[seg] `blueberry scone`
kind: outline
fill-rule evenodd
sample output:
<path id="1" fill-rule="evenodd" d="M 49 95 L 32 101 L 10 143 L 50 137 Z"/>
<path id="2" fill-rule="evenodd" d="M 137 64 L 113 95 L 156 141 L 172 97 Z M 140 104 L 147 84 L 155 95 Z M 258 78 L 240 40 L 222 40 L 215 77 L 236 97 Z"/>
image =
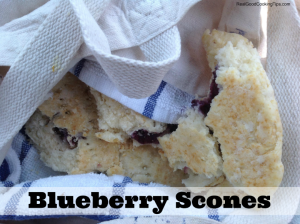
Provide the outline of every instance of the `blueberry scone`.
<path id="1" fill-rule="evenodd" d="M 199 101 L 194 99 L 192 102 L 192 108 L 188 109 L 183 117 L 178 119 L 178 126 L 176 131 L 158 138 L 159 142 L 163 149 L 159 151 L 163 158 L 167 158 L 171 167 L 175 170 L 182 169 L 189 175 L 188 179 L 182 180 L 186 187 L 203 187 L 214 186 L 224 181 L 224 175 L 222 169 L 222 165 L 223 161 L 221 155 L 219 144 L 209 128 L 205 125 L 204 120 L 208 110 L 211 101 L 217 93 L 218 88 L 215 82 L 215 79 L 212 79 L 210 85 L 208 97 L 204 98 Z M 201 106 L 201 113 L 198 109 L 199 103 Z"/>
<path id="2" fill-rule="evenodd" d="M 26 124 L 26 131 L 39 151 L 42 160 L 55 170 L 70 173 L 104 172 L 108 175 L 119 174 L 129 176 L 135 181 L 146 182 L 156 182 L 172 186 L 203 187 L 225 185 L 243 187 L 278 187 L 283 177 L 283 166 L 281 162 L 282 138 L 282 128 L 276 101 L 273 90 L 262 66 L 257 52 L 249 41 L 241 35 L 213 30 L 211 34 L 207 29 L 204 34 L 202 39 L 212 73 L 209 92 L 206 98 L 197 98 L 191 102 L 191 106 L 176 124 L 167 124 L 155 121 L 135 112 L 106 96 L 87 86 L 71 74 L 67 74 L 52 90 L 52 97 L 43 103 Z"/>
<path id="3" fill-rule="evenodd" d="M 155 121 L 140 114 L 130 109 L 116 101 L 95 90 L 91 88 L 91 92 L 94 97 L 96 101 L 98 112 L 98 120 L 99 132 L 95 133 L 97 137 L 104 140 L 108 142 L 116 142 L 123 143 L 127 141 L 128 139 L 132 139 L 135 146 L 146 144 L 150 144 L 155 147 L 158 146 L 158 137 L 171 132 L 177 127 L 177 125 L 167 124 Z"/>
<path id="4" fill-rule="evenodd" d="M 188 169 L 190 174 L 189 179 L 203 177 L 212 185 L 218 182 L 219 177 L 224 174 L 228 182 L 234 186 L 243 187 L 277 187 L 281 183 L 284 169 L 281 161 L 282 145 L 282 127 L 277 105 L 272 87 L 262 66 L 257 50 L 253 48 L 253 44 L 241 35 L 214 30 L 210 33 L 207 29 L 204 34 L 202 39 L 210 67 L 213 73 L 208 97 L 200 99 L 195 99 L 192 103 L 193 109 L 187 112 L 187 116 L 178 120 L 179 125 L 176 131 L 172 133 L 159 138 L 164 154 L 168 159 L 172 168 L 176 169 Z M 218 143 L 221 151 L 218 153 Z M 201 123 L 199 126 L 195 120 Z"/>
<path id="5" fill-rule="evenodd" d="M 188 187 L 200 187 L 213 186 L 223 181 L 224 179 L 222 169 L 222 160 L 218 144 L 215 137 L 211 134 L 209 128 L 204 123 L 204 116 L 194 109 L 189 109 L 186 113 L 186 117 L 179 118 L 178 123 L 178 128 L 173 132 L 158 138 L 162 148 L 160 152 L 162 156 L 167 158 L 171 167 L 175 170 L 183 170 L 190 176 L 182 182 Z"/>
<path id="6" fill-rule="evenodd" d="M 26 125 L 26 132 L 39 152 L 41 158 L 45 164 L 55 170 L 73 174 L 93 172 L 103 172 L 109 175 L 118 174 L 131 177 L 133 180 L 145 183 L 152 182 L 156 182 L 172 186 L 182 186 L 182 179 L 185 179 L 187 175 L 182 171 L 173 172 L 167 161 L 163 160 L 159 154 L 157 148 L 147 145 L 134 146 L 131 138 L 126 137 L 121 141 L 106 141 L 96 136 L 101 131 L 98 127 L 98 121 L 102 119 L 98 117 L 96 101 L 90 92 L 90 88 L 72 74 L 66 74 L 64 78 L 52 89 L 52 96 L 42 104 L 29 120 Z M 127 134 L 123 130 L 116 127 L 114 133 L 122 132 L 119 136 Z M 141 125 L 142 129 L 149 127 Z"/>
<path id="7" fill-rule="evenodd" d="M 224 162 L 222 167 L 228 181 L 235 186 L 250 187 L 275 187 L 280 185 L 283 176 L 284 168 L 281 161 L 282 147 L 282 126 L 273 89 L 263 68 L 257 50 L 253 48 L 252 43 L 240 35 L 227 33 L 214 30 L 211 34 L 207 30 L 203 37 L 203 41 L 208 57 L 210 67 L 213 71 L 217 67 L 216 76 L 216 82 L 219 86 L 220 93 L 213 99 L 210 109 L 205 120 L 205 124 L 213 130 L 214 134 L 221 146 L 222 155 Z"/>

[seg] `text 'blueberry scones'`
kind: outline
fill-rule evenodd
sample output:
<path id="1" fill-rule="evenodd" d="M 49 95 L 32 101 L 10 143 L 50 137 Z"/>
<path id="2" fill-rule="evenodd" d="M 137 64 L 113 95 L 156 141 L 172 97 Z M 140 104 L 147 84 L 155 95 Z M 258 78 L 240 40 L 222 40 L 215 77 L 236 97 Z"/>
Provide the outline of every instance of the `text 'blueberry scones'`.
<path id="1" fill-rule="evenodd" d="M 204 98 L 197 98 L 191 102 L 191 108 L 187 109 L 185 115 L 178 119 L 177 124 L 167 124 L 155 121 L 135 112 L 112 99 L 87 86 L 71 74 L 67 74 L 52 90 L 53 96 L 44 102 L 29 120 L 26 125 L 26 131 L 39 152 L 42 160 L 56 171 L 62 171 L 71 174 L 93 172 L 103 172 L 108 175 L 119 174 L 129 176 L 134 180 L 146 183 L 155 182 L 173 186 L 202 187 L 222 185 L 244 187 L 278 187 L 283 177 L 283 166 L 281 162 L 282 138 L 282 128 L 276 101 L 272 87 L 262 66 L 257 51 L 247 39 L 240 35 L 214 30 L 210 33 L 207 29 L 204 34 L 202 39 L 212 73 L 209 94 Z"/>
<path id="2" fill-rule="evenodd" d="M 75 76 L 71 74 L 66 74 L 64 78 L 52 89 L 53 96 L 44 102 L 28 121 L 26 125 L 26 132 L 39 152 L 41 157 L 45 164 L 55 170 L 73 174 L 93 172 L 103 172 L 109 175 L 117 174 L 124 175 L 131 177 L 134 181 L 138 181 L 143 183 L 156 182 L 172 186 L 182 186 L 182 180 L 188 176 L 181 170 L 174 172 L 167 161 L 163 160 L 159 154 L 158 149 L 148 145 L 134 146 L 132 140 L 127 137 L 120 142 L 111 142 L 105 141 L 97 137 L 97 133 L 101 130 L 98 127 L 98 119 L 96 102 L 88 86 L 83 83 Z M 127 133 L 121 130 L 115 127 L 112 134 Z M 107 101 L 114 101 L 111 99 L 107 98 Z M 111 104 L 118 102 L 107 102 Z"/>

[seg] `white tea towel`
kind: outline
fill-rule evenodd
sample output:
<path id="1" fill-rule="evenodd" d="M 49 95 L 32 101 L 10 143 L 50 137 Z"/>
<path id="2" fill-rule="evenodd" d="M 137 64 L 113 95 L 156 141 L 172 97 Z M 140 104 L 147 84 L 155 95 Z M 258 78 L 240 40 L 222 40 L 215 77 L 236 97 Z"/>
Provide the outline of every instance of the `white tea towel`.
<path id="1" fill-rule="evenodd" d="M 184 16 L 188 9 L 198 2 L 197 0 L 181 1 L 120 1 L 116 0 L 98 1 L 85 1 L 80 0 L 64 1 L 55 0 L 47 3 L 30 14 L 25 18 L 20 18 L 12 21 L 13 25 L 9 23 L 5 24 L 2 31 L 10 36 L 0 41 L 4 43 L 0 48 L 4 55 L 11 51 L 9 41 L 12 40 L 18 43 L 17 47 L 9 57 L 3 60 L 7 65 L 16 53 L 20 52 L 14 61 L 0 88 L 0 112 L 4 115 L 0 117 L 1 134 L 0 149 L 13 137 L 34 111 L 45 99 L 49 90 L 59 81 L 66 71 L 83 57 L 99 62 L 106 74 L 120 93 L 132 98 L 144 98 L 156 92 L 165 74 L 170 70 L 166 76 L 166 80 L 188 93 L 205 95 L 207 87 L 199 92 L 200 83 L 208 84 L 210 75 L 207 64 L 198 59 L 204 59 L 204 52 L 201 46 L 200 35 L 184 36 L 183 43 L 194 43 L 194 45 L 182 48 L 185 50 L 191 48 L 195 49 L 184 53 L 176 66 L 174 63 L 178 60 L 181 50 L 179 33 L 176 24 Z M 169 104 L 168 111 L 165 107 L 160 110 L 170 113 L 162 116 L 159 110 L 151 117 L 156 120 L 172 123 L 181 115 L 182 111 L 177 108 L 179 103 L 192 97 L 181 97 L 182 93 L 179 91 L 172 99 L 180 99 L 177 104 Z M 190 29 L 186 24 L 190 23 L 191 18 L 186 16 L 182 30 L 184 34 L 197 27 L 199 35 L 205 28 L 213 28 L 211 21 L 200 23 L 201 19 L 205 14 L 200 18 L 198 11 L 191 11 L 198 23 L 191 23 Z M 28 32 L 22 38 L 26 43 L 24 48 L 20 50 L 20 45 L 24 47 L 24 42 L 18 40 L 18 36 L 14 30 L 19 24 L 22 28 L 26 22 L 38 30 L 34 32 Z M 204 5 L 197 3 L 197 9 L 203 10 L 211 8 L 210 14 L 214 15 L 215 9 L 219 10 L 224 6 L 215 0 L 213 4 L 207 1 Z M 145 58 L 132 58 L 124 57 L 124 51 L 126 56 L 132 47 L 138 47 Z M 252 23 L 260 19 L 252 17 L 246 21 Z M 189 102 L 178 106 L 182 108 L 187 106 Z M 237 28 L 229 32 L 235 32 L 243 28 Z M 245 36 L 252 34 L 246 31 Z M 197 52 L 201 49 L 201 56 Z M 248 24 L 239 24 L 244 27 Z M 127 104 L 133 105 L 134 101 Z M 94 10 L 100 7 L 102 10 Z M 105 82 L 102 78 L 100 82 Z M 174 69 L 170 68 L 174 65 Z M 192 69 L 184 69 L 188 67 Z M 15 102 L 12 106 L 11 102 Z"/>
<path id="2" fill-rule="evenodd" d="M 164 75 L 179 56 L 180 52 L 180 40 L 178 30 L 174 25 L 197 0 L 183 1 L 145 2 L 119 1 L 80 1 L 70 1 L 58 0 L 53 1 L 55 5 L 46 18 L 13 63 L 0 87 L 0 111 L 2 115 L 0 119 L 0 149 L 9 142 L 38 106 L 45 100 L 47 93 L 77 61 L 84 56 L 93 55 L 101 65 L 119 90 L 131 97 L 140 98 L 148 96 L 156 91 Z M 131 27 L 134 39 L 128 45 L 139 44 L 150 61 L 145 62 L 126 58 L 111 54 L 111 47 L 108 43 L 108 39 L 96 22 L 100 17 L 103 11 L 110 9 L 114 10 L 119 7 L 118 13 L 122 12 L 126 14 L 124 29 Z M 154 25 L 150 20 L 153 16 L 158 18 Z M 150 46 L 157 43 L 160 48 L 154 48 Z M 161 58 L 158 52 L 165 52 Z M 168 14 L 164 12 L 168 4 Z M 134 35 L 142 29 L 144 32 Z M 143 19 L 138 15 L 145 15 Z M 160 27 L 158 21 L 161 21 Z"/>
<path id="3" fill-rule="evenodd" d="M 2 203 L 0 203 L 0 220 L 5 220 L 7 219 L 14 220 L 39 219 L 49 217 L 59 217 L 65 213 L 59 210 L 43 212 L 41 211 L 39 215 L 23 216 L 27 209 L 30 215 L 28 208 L 22 204 L 22 198 L 26 197 L 26 193 L 30 188 L 43 187 L 59 188 L 60 187 L 87 187 L 89 188 L 96 187 L 97 191 L 101 189 L 101 187 L 106 187 L 106 190 L 118 195 L 123 196 L 125 193 L 127 187 L 159 187 L 163 185 L 153 183 L 149 184 L 139 183 L 133 182 L 130 178 L 117 175 L 109 177 L 103 174 L 64 175 L 64 173 L 56 172 L 45 166 L 39 158 L 37 151 L 26 139 L 26 135 L 24 133 L 24 129 L 15 137 L 9 153 L 4 162 L 0 167 L 0 180 L 2 181 L 0 187 L 0 199 Z M 84 212 L 82 216 L 102 221 L 126 217 L 126 210 L 122 212 L 116 209 L 105 211 L 109 214 L 101 215 L 87 215 L 89 212 Z M 220 216 L 217 209 L 204 209 L 197 216 L 206 219 L 210 219 L 219 221 L 226 216 Z M 14 168 L 16 161 L 11 161 L 16 159 L 21 167 L 22 172 L 20 174 L 20 168 Z M 21 180 L 22 184 L 15 184 Z M 70 195 L 75 191 L 69 191 Z M 76 211 L 74 211 L 72 215 L 76 215 Z M 120 194 L 116 192 L 123 192 Z"/>
<path id="4" fill-rule="evenodd" d="M 188 214 L 204 221 L 209 219 L 225 223 L 242 223 L 246 220 L 250 223 L 277 223 L 284 223 L 293 216 L 281 215 L 277 217 L 273 215 L 259 216 L 232 216 L 235 210 L 222 208 L 216 209 L 205 208 L 194 212 L 182 210 L 176 211 L 172 205 L 175 204 L 174 192 L 185 191 L 185 189 L 178 190 L 175 188 L 165 188 L 158 192 L 158 187 L 163 187 L 163 185 L 153 183 L 149 184 L 139 183 L 133 182 L 130 178 L 117 175 L 109 177 L 103 174 L 94 174 L 68 175 L 53 171 L 44 165 L 39 159 L 36 149 L 28 143 L 24 134 L 24 129 L 16 137 L 13 142 L 11 151 L 14 156 L 13 160 L 18 160 L 22 170 L 20 175 L 20 169 L 14 169 L 12 159 L 8 156 L 0 168 L 1 179 L 6 175 L 11 181 L 1 182 L 5 187 L 0 187 L 0 201 L 0 220 L 4 220 L 8 219 L 13 220 L 38 219 L 50 217 L 61 217 L 64 215 L 80 215 L 89 218 L 93 218 L 100 221 L 104 221 L 112 219 L 122 219 L 131 214 L 142 216 L 144 212 L 139 210 L 115 209 L 111 209 L 93 210 L 93 208 L 86 209 L 82 211 L 78 208 L 74 210 L 54 209 L 37 210 L 28 208 L 28 191 L 39 192 L 49 191 L 50 192 L 57 192 L 57 196 L 64 192 L 67 196 L 91 195 L 86 192 L 99 192 L 110 197 L 113 195 L 117 195 L 121 196 L 137 194 L 144 195 L 169 195 L 169 201 L 164 210 L 168 214 Z M 289 209 L 293 209 L 293 203 L 297 202 L 296 196 L 290 201 L 287 197 L 276 205 L 285 204 Z M 25 181 L 10 188 L 15 183 L 18 178 Z M 286 196 L 286 191 L 290 191 L 293 195 L 296 191 L 286 190 L 283 196 Z M 172 220 L 172 216 L 163 217 L 168 220 Z M 151 188 L 155 188 L 154 192 L 150 189 L 144 189 L 144 187 Z M 294 211 L 288 211 L 290 215 Z M 11 177 L 15 178 L 13 181 Z M 273 199 L 272 203 L 275 203 Z"/>
<path id="5" fill-rule="evenodd" d="M 19 1 L 14 1 L 0 0 L 0 6 L 1 4 L 0 13 L 0 26 L 2 26 L 7 23 L 13 20 L 26 15 L 28 14 L 37 8 L 41 6 L 47 2 L 49 0 L 30 0 L 22 3 L 21 5 Z"/>
<path id="6" fill-rule="evenodd" d="M 95 88 L 135 110 L 154 119 L 172 123 L 189 103 L 194 94 L 206 95 L 210 73 L 205 58 L 204 50 L 201 44 L 201 35 L 206 28 L 218 28 L 226 31 L 244 34 L 260 47 L 261 42 L 259 18 L 251 15 L 258 15 L 260 6 L 238 6 L 235 1 L 184 1 L 171 1 L 170 8 L 165 7 L 169 1 L 139 1 L 136 6 L 133 1 L 101 1 L 102 9 L 96 12 L 90 11 L 100 28 L 95 35 L 104 35 L 104 42 L 99 43 L 97 38 L 92 40 L 102 45 L 108 42 L 109 48 L 102 52 L 88 44 L 81 42 L 89 38 L 81 33 L 85 26 L 78 18 L 85 19 L 77 5 L 82 1 L 73 1 L 68 6 L 68 1 L 58 1 L 52 0 L 27 15 L 11 21 L 0 27 L 0 65 L 13 66 L 0 87 L 0 112 L 6 112 L 0 118 L 1 145 L 5 144 L 21 127 L 54 84 L 61 78 L 64 72 L 85 57 L 84 67 L 76 74 L 90 86 L 96 83 Z M 299 186 L 299 141 L 299 87 L 300 80 L 297 75 L 300 67 L 297 60 L 300 51 L 299 40 L 299 18 L 294 1 L 277 1 L 276 4 L 290 3 L 290 6 L 267 5 L 269 18 L 267 38 L 268 53 L 267 58 L 267 72 L 274 88 L 284 129 L 283 161 L 285 168 L 285 172 L 282 186 Z M 155 94 L 145 99 L 132 99 L 122 94 L 118 81 L 108 78 L 115 74 L 110 67 L 102 66 L 120 58 L 128 66 L 131 62 L 140 66 L 158 64 L 153 70 L 166 66 L 154 60 L 167 60 L 171 66 L 165 76 L 158 74 L 164 81 L 148 87 L 157 90 Z M 22 157 L 21 174 L 21 182 L 54 175 L 49 168 L 42 168 L 43 164 L 38 162 L 38 155 L 33 148 L 17 147 L 15 150 L 29 156 Z M 293 217 L 257 217 L 258 220 L 241 217 L 223 217 L 211 215 L 217 220 L 227 223 L 240 223 L 246 220 L 250 223 L 288 223 Z M 167 41 L 162 49 L 165 54 L 160 59 L 159 48 L 151 48 L 151 40 L 158 44 L 160 40 Z M 2 184 L 8 179 L 8 159 L 0 170 Z M 176 59 L 178 55 L 178 31 L 181 38 L 180 57 Z M 156 18 L 171 16 L 171 19 L 163 20 L 157 19 L 155 25 L 150 23 Z M 143 73 L 135 75 L 137 83 L 142 82 Z M 64 30 L 54 35 L 52 31 L 60 28 Z M 87 7 L 92 5 L 94 1 L 85 1 Z M 17 206 L 17 201 L 12 200 L 10 206 Z M 49 40 L 45 45 L 37 45 L 42 41 Z M 242 3 L 255 3 L 255 1 L 238 1 Z M 52 20 L 58 27 L 46 23 Z M 72 70 L 80 70 L 81 63 Z M 53 19 L 53 15 L 61 16 L 58 20 Z M 135 32 L 129 31 L 135 23 Z M 35 78 L 43 82 L 36 85 Z M 144 31 L 139 35 L 135 35 L 138 30 Z M 144 113 L 150 105 L 150 113 Z M 146 36 L 147 31 L 155 36 Z M 287 195 L 287 197 L 300 197 L 296 195 Z M 245 11 L 252 11 L 247 17 Z M 14 96 L 11 91 L 20 92 Z M 50 185 L 47 179 L 44 179 L 46 185 Z M 68 40 L 72 40 L 72 44 L 66 44 Z M 52 76 L 44 80 L 48 73 Z M 8 182 L 7 187 L 15 184 Z M 170 45 L 176 48 L 168 50 Z M 239 22 L 232 26 L 232 21 Z M 79 38 L 74 34 L 79 31 Z M 37 61 L 38 65 L 30 66 Z M 134 10 L 126 11 L 126 7 Z M 62 46 L 57 50 L 54 46 Z M 143 20 L 146 25 L 138 22 Z M 76 15 L 71 9 L 75 8 Z M 39 56 L 34 54 L 41 51 Z M 72 17 L 77 19 L 72 22 Z M 30 46 L 35 49 L 30 51 Z M 19 193 L 13 198 L 18 198 Z M 19 76 L 10 75 L 14 73 Z M 14 216 L 12 218 L 23 218 Z"/>
<path id="7" fill-rule="evenodd" d="M 147 98 L 141 99 L 136 99 L 130 98 L 124 95 L 118 91 L 115 87 L 113 83 L 108 77 L 102 67 L 97 63 L 93 61 L 82 60 L 72 70 L 77 77 L 84 82 L 95 89 L 112 98 L 145 116 L 155 120 L 167 123 L 175 123 L 180 116 L 184 114 L 185 110 L 190 106 L 190 102 L 194 99 L 194 96 L 187 93 L 171 85 L 164 81 L 162 81 L 156 93 Z"/>

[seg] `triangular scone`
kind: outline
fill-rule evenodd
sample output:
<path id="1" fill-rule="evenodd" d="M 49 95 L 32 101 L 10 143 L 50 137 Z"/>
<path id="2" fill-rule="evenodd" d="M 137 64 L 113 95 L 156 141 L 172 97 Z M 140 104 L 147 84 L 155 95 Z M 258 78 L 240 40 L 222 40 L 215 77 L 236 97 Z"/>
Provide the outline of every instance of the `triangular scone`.
<path id="1" fill-rule="evenodd" d="M 220 144 L 223 160 L 223 171 L 228 181 L 235 186 L 246 187 L 277 187 L 281 182 L 283 176 L 284 168 L 281 161 L 282 147 L 282 126 L 277 105 L 272 87 L 263 68 L 257 51 L 248 40 L 240 35 L 213 30 L 211 33 L 206 30 L 202 39 L 209 63 L 213 72 L 217 66 L 216 75 L 216 82 L 219 87 L 219 94 L 212 100 L 211 107 L 205 119 L 205 124 L 212 129 L 214 136 Z"/>
<path id="2" fill-rule="evenodd" d="M 222 161 L 216 140 L 210 133 L 208 127 L 206 127 L 203 120 L 204 116 L 193 109 L 189 109 L 186 113 L 187 116 L 179 118 L 178 123 L 178 128 L 172 133 L 159 138 L 158 138 L 162 148 L 161 154 L 167 158 L 171 166 L 174 170 L 183 169 L 189 174 L 189 178 L 182 182 L 188 187 L 199 187 L 212 186 L 219 183 L 223 180 L 222 165 Z"/>

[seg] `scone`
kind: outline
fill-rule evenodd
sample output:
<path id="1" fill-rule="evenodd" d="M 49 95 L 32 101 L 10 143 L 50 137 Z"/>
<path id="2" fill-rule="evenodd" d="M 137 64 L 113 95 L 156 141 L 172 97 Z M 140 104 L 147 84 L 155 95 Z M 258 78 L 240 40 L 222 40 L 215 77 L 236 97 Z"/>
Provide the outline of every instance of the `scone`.
<path id="1" fill-rule="evenodd" d="M 247 39 L 240 35 L 213 30 L 211 34 L 207 29 L 202 39 L 209 63 L 213 73 L 208 96 L 203 99 L 197 99 L 192 102 L 192 106 L 200 115 L 192 115 L 189 111 L 186 118 L 180 118 L 178 129 L 171 134 L 159 138 L 164 154 L 170 162 L 171 167 L 176 169 L 181 168 L 172 162 L 176 157 L 178 161 L 185 162 L 195 176 L 218 177 L 215 167 L 222 170 L 228 182 L 234 186 L 243 187 L 277 187 L 281 183 L 284 169 L 281 161 L 282 145 L 282 127 L 277 105 L 272 87 L 263 68 L 257 51 Z M 210 158 L 205 157 L 196 164 L 195 152 L 201 154 L 205 152 Z M 211 141 L 217 141 L 220 145 L 221 154 L 218 154 Z M 196 122 L 190 122 L 192 116 L 198 116 L 197 121 L 202 124 L 196 127 Z M 186 130 L 194 130 L 196 138 Z M 212 133 L 208 133 L 208 127 Z M 210 149 L 210 154 L 206 153 Z M 194 166 L 200 168 L 196 170 Z"/>
<path id="2" fill-rule="evenodd" d="M 163 150 L 160 150 L 161 155 L 167 158 L 171 167 L 175 170 L 184 170 L 190 177 L 182 182 L 188 187 L 200 187 L 213 186 L 223 181 L 224 179 L 222 169 L 222 159 L 219 150 L 219 146 L 215 138 L 210 132 L 208 127 L 204 123 L 204 116 L 194 109 L 189 109 L 186 113 L 186 117 L 179 118 L 177 130 L 168 135 L 158 138 Z"/>
<path id="3" fill-rule="evenodd" d="M 211 107 L 205 119 L 205 124 L 213 130 L 215 136 L 220 144 L 223 160 L 223 170 L 228 181 L 235 186 L 246 187 L 277 187 L 281 182 L 283 176 L 284 168 L 281 161 L 282 147 L 282 126 L 273 89 L 263 68 L 257 50 L 253 48 L 252 43 L 240 35 L 213 30 L 211 34 L 207 30 L 202 38 L 212 72 L 217 66 L 216 75 L 216 82 L 219 87 L 219 94 L 212 100 Z"/>
<path id="4" fill-rule="evenodd" d="M 42 159 L 46 165 L 56 170 L 73 174 L 93 172 L 103 172 L 108 175 L 119 174 L 129 176 L 135 181 L 146 183 L 151 182 L 156 182 L 171 186 L 182 186 L 182 180 L 188 177 L 183 171 L 173 172 L 167 161 L 163 160 L 159 154 L 157 149 L 149 145 L 134 147 L 131 138 L 125 138 L 123 142 L 110 142 L 97 138 L 96 135 L 99 131 L 97 118 L 98 119 L 96 102 L 88 86 L 81 82 L 78 78 L 71 74 L 67 74 L 52 90 L 53 96 L 45 101 L 33 115 L 26 124 L 26 132 L 39 152 Z"/>
<path id="5" fill-rule="evenodd" d="M 135 146 L 146 144 L 151 144 L 155 147 L 159 146 L 157 138 L 176 129 L 177 125 L 168 124 L 156 121 L 146 117 L 130 109 L 116 101 L 95 90 L 91 88 L 91 92 L 94 97 L 96 101 L 98 112 L 98 120 L 99 132 L 95 133 L 97 137 L 104 140 L 108 142 L 114 142 L 125 143 L 128 139 L 132 139 Z"/>
<path id="6" fill-rule="evenodd" d="M 58 171 L 63 171 L 71 174 L 93 172 L 103 172 L 109 175 L 118 174 L 129 176 L 135 181 L 146 182 L 156 182 L 172 186 L 179 186 L 196 187 L 219 186 L 225 180 L 229 186 L 246 187 L 278 187 L 283 177 L 283 166 L 281 162 L 282 138 L 282 128 L 278 110 L 272 87 L 260 62 L 259 55 L 248 40 L 240 35 L 213 30 L 211 34 L 207 29 L 202 39 L 212 73 L 209 92 L 206 98 L 193 100 L 185 115 L 178 120 L 178 125 L 172 125 L 154 121 L 137 113 L 104 95 L 88 87 L 71 74 L 67 74 L 53 89 L 53 94 L 51 98 L 43 103 L 26 124 L 26 131 L 39 151 L 42 159 L 47 165 Z"/>

